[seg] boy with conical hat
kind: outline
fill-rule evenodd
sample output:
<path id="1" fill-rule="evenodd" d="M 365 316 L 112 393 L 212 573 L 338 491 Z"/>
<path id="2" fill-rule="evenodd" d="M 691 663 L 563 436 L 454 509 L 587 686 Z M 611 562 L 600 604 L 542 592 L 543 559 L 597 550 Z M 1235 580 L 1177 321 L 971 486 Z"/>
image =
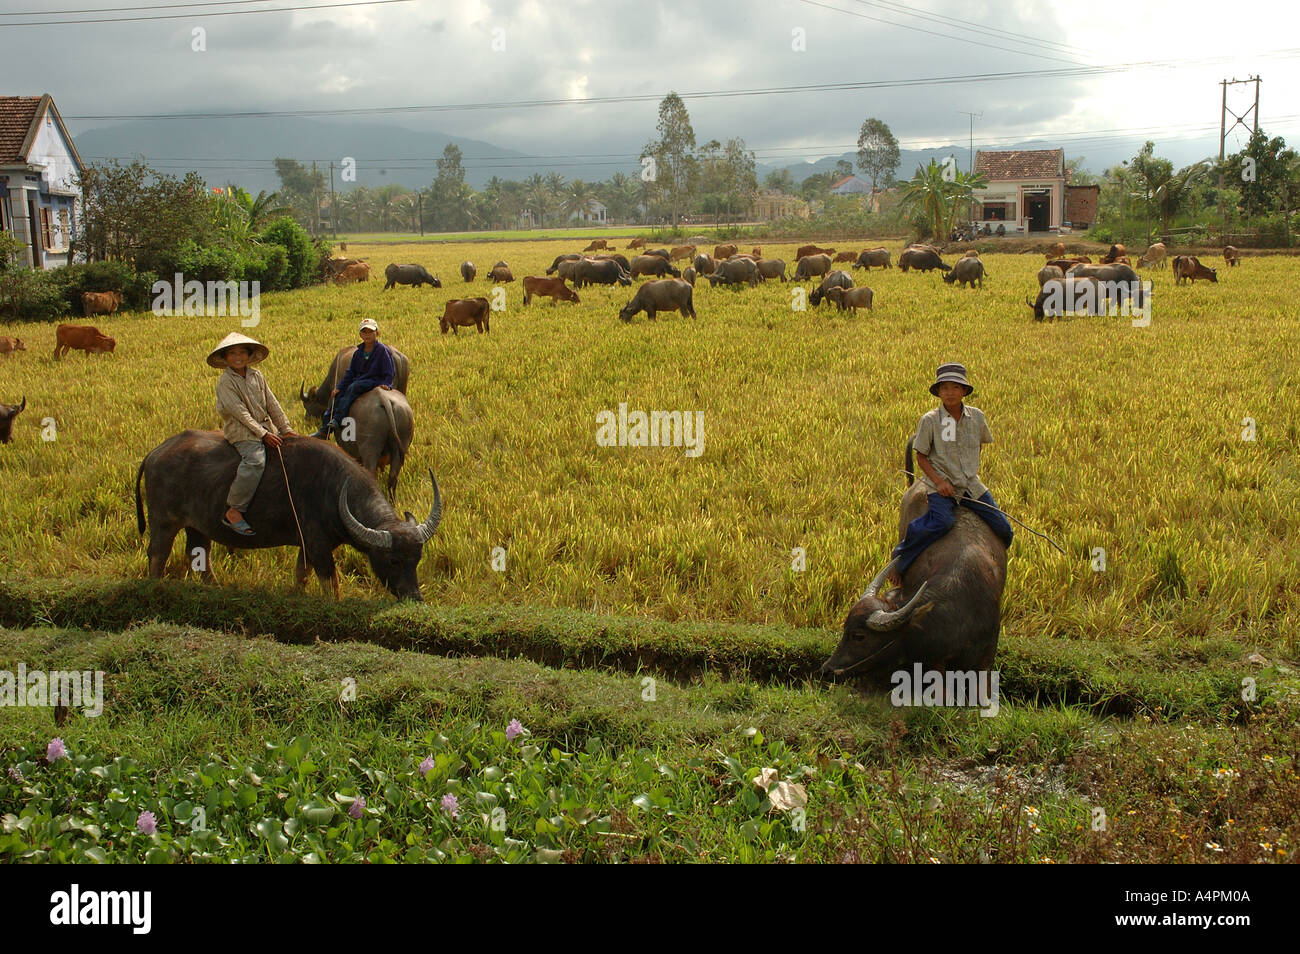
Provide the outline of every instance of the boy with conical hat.
<path id="1" fill-rule="evenodd" d="M 227 497 L 228 508 L 222 519 L 223 524 L 240 535 L 251 536 L 254 532 L 244 518 L 244 513 L 257 488 L 265 468 L 266 444 L 277 449 L 283 443 L 282 436 L 296 436 L 282 408 L 259 371 L 251 366 L 268 357 L 269 348 L 237 331 L 225 337 L 206 359 L 210 366 L 224 370 L 216 386 L 217 407 L 225 437 L 240 454 L 241 461 Z"/>
<path id="2" fill-rule="evenodd" d="M 981 445 L 994 441 L 982 410 L 964 404 L 963 398 L 974 392 L 962 364 L 950 363 L 939 367 L 929 393 L 940 398 L 942 404 L 922 417 L 913 440 L 913 448 L 922 473 L 918 478 L 927 491 L 929 505 L 926 512 L 909 523 L 904 539 L 893 550 L 892 557 L 896 562 L 887 579 L 895 586 L 900 586 L 903 574 L 925 548 L 948 532 L 955 522 L 955 507 L 959 504 L 973 510 L 1009 548 L 1013 535 L 1010 523 L 997 507 L 989 489 L 979 480 L 978 471 Z M 972 505 L 968 498 L 981 502 L 987 506 Z"/>

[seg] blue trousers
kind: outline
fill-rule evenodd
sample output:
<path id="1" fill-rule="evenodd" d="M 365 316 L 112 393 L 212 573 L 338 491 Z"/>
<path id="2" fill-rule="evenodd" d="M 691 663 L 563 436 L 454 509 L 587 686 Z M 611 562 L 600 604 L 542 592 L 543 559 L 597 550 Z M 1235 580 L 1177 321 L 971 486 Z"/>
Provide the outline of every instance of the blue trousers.
<path id="1" fill-rule="evenodd" d="M 923 550 L 949 531 L 955 522 L 955 507 L 959 501 L 932 492 L 928 497 L 929 507 L 927 512 L 909 523 L 904 539 L 892 550 L 892 557 L 899 559 L 896 569 L 901 577 Z M 1014 534 L 1010 523 L 1001 512 L 973 504 L 966 498 L 961 498 L 961 505 L 969 508 L 985 521 L 998 537 L 1009 547 Z M 986 491 L 978 500 L 993 507 L 997 506 L 990 492 Z"/>
<path id="2" fill-rule="evenodd" d="M 331 420 L 338 425 L 346 417 L 351 405 L 356 399 L 375 387 L 374 381 L 353 381 L 334 398 L 332 415 L 328 407 L 322 418 L 322 424 L 328 424 Z"/>

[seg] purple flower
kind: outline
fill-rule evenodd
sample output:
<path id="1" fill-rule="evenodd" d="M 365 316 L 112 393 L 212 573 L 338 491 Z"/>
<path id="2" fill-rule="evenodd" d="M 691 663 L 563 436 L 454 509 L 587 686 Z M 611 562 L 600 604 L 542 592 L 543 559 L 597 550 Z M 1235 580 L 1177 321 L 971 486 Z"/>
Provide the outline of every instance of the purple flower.
<path id="1" fill-rule="evenodd" d="M 441 800 L 441 807 L 451 815 L 454 820 L 458 818 L 458 802 L 455 795 L 448 793 L 443 796 Z"/>
<path id="2" fill-rule="evenodd" d="M 11 780 L 17 783 L 21 783 L 25 780 L 21 770 L 16 766 L 10 766 L 8 769 L 8 775 Z"/>
<path id="3" fill-rule="evenodd" d="M 47 747 L 47 760 L 51 763 L 63 758 L 67 758 L 67 752 L 63 741 L 59 736 L 50 741 Z"/>
<path id="4" fill-rule="evenodd" d="M 419 769 L 422 778 L 426 777 L 429 772 L 434 768 L 435 763 L 432 755 L 428 755 L 420 764 Z"/>
<path id="5" fill-rule="evenodd" d="M 145 835 L 153 835 L 156 831 L 156 819 L 154 814 L 150 811 L 142 811 L 138 816 L 136 823 L 137 831 Z"/>
<path id="6" fill-rule="evenodd" d="M 366 806 L 364 797 L 359 796 L 353 802 L 349 809 L 348 813 L 351 818 L 356 819 L 361 819 Z"/>
<path id="7" fill-rule="evenodd" d="M 508 725 L 506 731 L 506 737 L 508 741 L 512 741 L 519 736 L 523 734 L 524 729 L 520 722 L 516 719 L 512 719 Z"/>

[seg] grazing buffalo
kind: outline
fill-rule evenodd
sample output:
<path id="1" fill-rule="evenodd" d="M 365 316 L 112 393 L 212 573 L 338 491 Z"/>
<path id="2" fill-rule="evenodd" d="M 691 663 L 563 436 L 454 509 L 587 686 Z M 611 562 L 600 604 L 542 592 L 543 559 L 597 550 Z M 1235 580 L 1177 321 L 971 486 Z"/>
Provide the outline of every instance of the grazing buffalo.
<path id="1" fill-rule="evenodd" d="M 583 252 L 603 250 L 607 249 L 606 239 L 593 239 L 587 247 L 583 249 Z"/>
<path id="2" fill-rule="evenodd" d="M 0 403 L 0 444 L 6 444 L 12 442 L 12 429 L 14 420 L 26 407 L 25 395 L 20 405 L 10 405 Z"/>
<path id="3" fill-rule="evenodd" d="M 1086 276 L 1067 276 L 1062 279 L 1052 278 L 1043 283 L 1037 296 L 1032 302 L 1026 297 L 1026 302 L 1032 309 L 1035 320 L 1061 317 L 1067 314 L 1078 314 L 1095 315 L 1104 313 L 1109 309 L 1110 294 L 1114 288 L 1108 288 L 1095 278 Z"/>
<path id="4" fill-rule="evenodd" d="M 578 295 L 566 285 L 563 278 L 549 278 L 534 276 L 526 276 L 522 283 L 524 291 L 523 305 L 527 307 L 533 295 L 552 297 L 552 305 L 557 305 L 558 301 L 562 300 L 579 304 L 580 300 Z"/>
<path id="5" fill-rule="evenodd" d="M 513 282 L 515 279 L 508 265 L 503 261 L 498 261 L 492 268 L 489 274 L 490 281 L 497 283 L 506 283 Z"/>
<path id="6" fill-rule="evenodd" d="M 1134 303 L 1141 307 L 1144 299 L 1144 292 L 1140 278 L 1129 264 L 1120 262 L 1108 264 L 1082 264 L 1076 265 L 1066 271 L 1066 277 L 1086 277 L 1095 278 L 1106 286 L 1108 297 L 1120 303 L 1131 297 Z"/>
<path id="7" fill-rule="evenodd" d="M 715 272 L 706 276 L 710 282 L 711 286 L 746 283 L 752 286 L 758 284 L 760 280 L 757 266 L 752 259 L 738 257 L 718 262 Z"/>
<path id="8" fill-rule="evenodd" d="M 871 267 L 882 267 L 887 269 L 892 267 L 890 260 L 890 254 L 888 250 L 882 247 L 862 251 L 854 263 L 853 268 L 864 268 L 869 271 Z"/>
<path id="9" fill-rule="evenodd" d="M 702 275 L 706 276 L 716 271 L 717 263 L 713 256 L 703 253 L 698 253 L 694 258 L 692 263 L 698 275 Z"/>
<path id="10" fill-rule="evenodd" d="M 468 283 L 474 281 L 476 274 L 476 269 L 473 263 L 469 261 L 461 262 L 460 269 L 460 273 L 464 282 Z"/>
<path id="11" fill-rule="evenodd" d="M 68 324 L 59 324 L 56 330 L 56 346 L 53 353 L 54 359 L 59 359 L 70 350 L 82 350 L 90 354 L 112 353 L 115 349 L 115 339 L 101 333 L 95 326 L 79 326 Z"/>
<path id="12" fill-rule="evenodd" d="M 1049 281 L 1053 280 L 1060 281 L 1064 279 L 1065 275 L 1064 270 L 1060 267 L 1054 264 L 1048 264 L 1039 270 L 1037 277 L 1040 289 Z"/>
<path id="13" fill-rule="evenodd" d="M 89 316 L 96 314 L 114 314 L 121 304 L 123 297 L 121 292 L 116 290 L 104 292 L 83 292 L 81 298 L 84 315 Z"/>
<path id="14" fill-rule="evenodd" d="M 456 335 L 458 326 L 476 326 L 479 333 L 490 332 L 489 314 L 490 306 L 488 299 L 483 297 L 477 297 L 472 299 L 453 299 L 446 302 L 444 313 L 440 320 L 441 331 L 445 335 L 449 329 Z"/>
<path id="15" fill-rule="evenodd" d="M 793 277 L 795 281 L 799 281 L 827 274 L 831 269 L 832 262 L 829 254 L 821 253 L 816 255 L 805 256 L 798 259 L 795 273 Z"/>
<path id="16" fill-rule="evenodd" d="M 618 263 L 621 268 L 625 271 L 630 271 L 630 265 L 629 260 L 623 255 L 616 252 L 611 254 L 603 254 L 590 256 L 590 260 L 603 261 L 612 261 Z"/>
<path id="17" fill-rule="evenodd" d="M 1226 265 L 1231 266 L 1238 266 L 1240 258 L 1240 251 L 1234 246 L 1229 245 L 1224 247 L 1223 254 Z"/>
<path id="18" fill-rule="evenodd" d="M 695 268 L 693 266 L 689 266 L 682 270 L 682 280 L 685 281 L 694 286 L 697 275 Z"/>
<path id="19" fill-rule="evenodd" d="M 1049 261 L 1055 259 L 1061 258 L 1065 256 L 1066 248 L 1063 242 L 1057 242 L 1050 247 L 1046 253 L 1046 257 Z"/>
<path id="20" fill-rule="evenodd" d="M 1202 265 L 1196 256 L 1175 256 L 1172 262 L 1176 284 L 1183 284 L 1184 280 L 1190 279 L 1193 285 L 1197 278 L 1204 279 L 1217 283 L 1217 270 Z"/>
<path id="21" fill-rule="evenodd" d="M 399 284 L 417 287 L 427 284 L 435 288 L 442 288 L 440 280 L 429 273 L 424 266 L 417 264 L 390 264 L 385 268 L 386 283 L 383 290 L 387 290 Z"/>
<path id="22" fill-rule="evenodd" d="M 335 275 L 335 284 L 347 284 L 369 280 L 370 273 L 369 264 L 362 262 L 354 262 L 346 266 Z"/>
<path id="23" fill-rule="evenodd" d="M 644 238 L 634 238 L 627 246 L 627 250 L 642 249 L 646 248 L 646 242 Z"/>
<path id="24" fill-rule="evenodd" d="M 574 264 L 574 285 L 580 288 L 590 284 L 620 285 L 627 286 L 632 285 L 632 277 L 620 267 L 618 262 L 610 260 L 584 260 Z M 664 261 L 656 256 L 651 260 L 667 265 Z M 674 274 L 678 274 L 675 270 L 669 269 Z"/>
<path id="25" fill-rule="evenodd" d="M 570 259 L 559 262 L 556 268 L 559 278 L 572 282 L 576 282 L 578 268 L 585 262 L 593 260 L 580 258 Z"/>
<path id="26" fill-rule="evenodd" d="M 713 256 L 716 260 L 724 260 L 735 254 L 738 250 L 737 244 L 732 243 L 727 244 L 721 244 L 716 246 Z"/>
<path id="27" fill-rule="evenodd" d="M 569 253 L 556 256 L 551 265 L 546 271 L 546 275 L 551 275 L 558 271 L 562 263 L 568 261 L 577 261 L 583 258 L 582 254 L 574 253 Z"/>
<path id="28" fill-rule="evenodd" d="M 950 284 L 956 283 L 973 288 L 977 282 L 982 289 L 982 281 L 986 273 L 982 261 L 977 257 L 962 257 L 943 277 L 943 282 Z"/>
<path id="29" fill-rule="evenodd" d="M 696 254 L 696 245 L 683 245 L 672 248 L 670 252 L 670 261 L 675 261 L 679 259 L 690 259 Z"/>
<path id="30" fill-rule="evenodd" d="M 693 287 L 688 283 L 679 279 L 664 279 L 645 283 L 638 290 L 635 296 L 619 311 L 619 318 L 629 323 L 634 315 L 644 310 L 650 320 L 655 320 L 656 312 L 678 310 L 684 316 L 697 317 L 693 305 Z"/>
<path id="31" fill-rule="evenodd" d="M 1162 268 L 1166 266 L 1167 247 L 1163 242 L 1151 244 L 1147 250 L 1139 259 L 1137 263 L 1138 267 L 1157 266 Z"/>
<path id="32" fill-rule="evenodd" d="M 1106 255 L 1101 260 L 1101 264 L 1111 264 L 1116 262 L 1122 257 L 1126 257 L 1126 249 L 1124 244 L 1112 244 Z"/>
<path id="33" fill-rule="evenodd" d="M 310 390 L 304 390 L 304 382 L 300 382 L 300 399 L 309 421 L 319 421 L 322 415 L 330 409 L 332 392 L 345 375 L 358 345 L 349 345 L 339 349 L 324 376 L 319 386 Z M 409 360 L 407 355 L 388 345 L 394 364 L 394 375 L 393 388 L 402 393 L 406 393 L 409 377 Z"/>
<path id="34" fill-rule="evenodd" d="M 847 308 L 855 311 L 860 308 L 872 309 L 873 293 L 871 289 L 866 287 L 845 288 L 840 286 L 834 286 L 827 289 L 825 295 L 826 299 L 836 304 L 841 312 Z"/>
<path id="35" fill-rule="evenodd" d="M 836 287 L 844 289 L 850 289 L 854 287 L 854 282 L 849 273 L 842 270 L 836 270 L 827 274 L 819 286 L 810 293 L 808 302 L 814 306 L 819 306 L 830 289 Z"/>
<path id="36" fill-rule="evenodd" d="M 135 495 L 139 533 L 149 528 L 149 576 L 161 578 L 177 532 L 186 530 L 186 560 L 197 548 L 210 555 L 212 541 L 236 549 L 294 546 L 300 548 L 294 575 L 299 586 L 305 583 L 309 568 L 314 570 L 325 592 L 340 596 L 333 551 L 346 542 L 368 556 L 374 574 L 399 599 L 422 600 L 416 572 L 424 544 L 435 535 L 441 516 L 441 499 L 436 481 L 430 473 L 434 497 L 429 517 L 419 525 L 409 513 L 401 520 L 371 475 L 338 447 L 310 437 L 285 437 L 280 448 L 268 450 L 267 468 L 245 515 L 255 530 L 254 536 L 243 536 L 222 525 L 226 495 L 240 462 L 239 452 L 218 431 L 187 430 L 170 438 L 149 453 L 138 468 Z M 210 569 L 202 570 L 205 582 L 213 581 Z"/>
<path id="37" fill-rule="evenodd" d="M 666 275 L 671 275 L 675 277 L 680 277 L 680 271 L 672 266 L 667 258 L 652 254 L 637 256 L 631 260 L 630 276 L 634 278 L 642 275 L 653 276 L 661 278 Z"/>
<path id="38" fill-rule="evenodd" d="M 937 251 L 932 246 L 913 246 L 904 250 L 899 256 L 899 268 L 906 273 L 911 269 L 915 269 L 926 272 L 937 268 L 947 273 L 952 267 L 943 263 Z"/>
<path id="39" fill-rule="evenodd" d="M 27 350 L 25 345 L 21 339 L 15 337 L 5 336 L 0 336 L 0 354 L 2 354 L 7 358 L 14 352 Z"/>
<path id="40" fill-rule="evenodd" d="M 923 551 L 905 572 L 900 590 L 890 598 L 878 595 L 895 562 L 887 564 L 848 613 L 839 645 L 820 670 L 824 678 L 858 677 L 872 684 L 888 683 L 892 674 L 918 664 L 926 669 L 944 672 L 989 670 L 994 660 L 1000 629 L 1000 603 L 1006 575 L 1006 546 L 970 507 L 958 506 L 952 528 Z M 900 506 L 899 539 L 904 538 L 909 522 L 925 513 L 929 505 L 923 483 L 913 482 L 912 451 L 910 440 L 905 461 L 909 485 Z"/>
<path id="41" fill-rule="evenodd" d="M 783 284 L 787 281 L 785 260 L 777 259 L 761 259 L 756 262 L 757 270 L 760 278 L 764 280 L 778 277 Z"/>
<path id="42" fill-rule="evenodd" d="M 796 261 L 808 256 L 819 255 L 823 254 L 829 256 L 835 254 L 835 248 L 821 248 L 812 244 L 799 247 L 796 253 Z"/>

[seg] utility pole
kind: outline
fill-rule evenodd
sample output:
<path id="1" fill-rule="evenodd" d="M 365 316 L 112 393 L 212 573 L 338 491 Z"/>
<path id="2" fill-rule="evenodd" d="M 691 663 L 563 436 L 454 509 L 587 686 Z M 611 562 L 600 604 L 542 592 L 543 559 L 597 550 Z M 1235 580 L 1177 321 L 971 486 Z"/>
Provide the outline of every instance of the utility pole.
<path id="1" fill-rule="evenodd" d="M 314 159 L 312 168 L 313 198 L 313 210 L 314 236 L 319 237 L 320 233 L 319 208 L 319 203 L 318 188 L 319 176 L 316 162 Z"/>
<path id="2" fill-rule="evenodd" d="M 1219 181 L 1221 213 L 1223 217 L 1224 242 L 1227 243 L 1227 230 L 1228 226 L 1227 209 L 1223 202 L 1222 191 L 1224 187 L 1223 168 L 1225 157 L 1226 134 L 1234 129 L 1239 125 L 1245 127 L 1245 117 L 1251 114 L 1253 123 L 1253 132 L 1257 134 L 1259 126 L 1259 87 L 1261 80 L 1257 75 L 1244 80 L 1222 80 L 1220 148 L 1219 153 L 1220 168 Z M 1253 82 L 1255 86 L 1255 94 L 1254 105 L 1238 116 L 1234 111 L 1234 123 L 1230 127 L 1226 125 L 1226 117 L 1231 111 L 1227 109 L 1226 100 L 1227 87 L 1231 85 L 1245 85 Z"/>
<path id="3" fill-rule="evenodd" d="M 330 215 L 330 221 L 333 238 L 337 241 L 337 235 L 336 212 L 337 205 L 334 186 L 334 163 L 331 159 L 330 166 L 330 196 L 331 200 Z"/>
<path id="4" fill-rule="evenodd" d="M 423 213 L 422 209 L 423 195 L 422 191 L 417 190 L 419 228 L 419 232 L 422 237 L 424 235 L 423 222 Z"/>
<path id="5" fill-rule="evenodd" d="M 973 163 L 974 159 L 973 142 L 973 123 L 975 118 L 982 118 L 982 112 L 959 111 L 956 112 L 967 114 L 970 121 L 969 126 L 968 175 L 973 174 Z M 968 204 L 968 209 L 967 220 L 973 222 L 974 220 L 974 206 L 975 202 L 972 194 L 972 197 Z"/>

